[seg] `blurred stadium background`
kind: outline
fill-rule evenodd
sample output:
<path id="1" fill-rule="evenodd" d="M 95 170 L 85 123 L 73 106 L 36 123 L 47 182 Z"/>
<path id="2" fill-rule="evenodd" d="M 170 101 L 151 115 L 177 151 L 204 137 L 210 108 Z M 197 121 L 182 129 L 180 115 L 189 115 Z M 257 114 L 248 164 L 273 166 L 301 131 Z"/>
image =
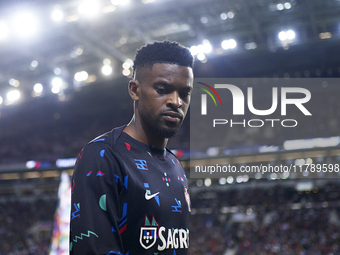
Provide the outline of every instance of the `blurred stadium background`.
<path id="1" fill-rule="evenodd" d="M 196 58 L 195 77 L 336 78 L 340 76 L 340 0 L 334 0 L 143 0 L 51 1 L 31 0 L 0 1 L 0 254 L 68 254 L 57 248 L 66 240 L 62 233 L 65 221 L 62 209 L 71 206 L 63 198 L 68 195 L 69 180 L 77 154 L 88 141 L 114 127 L 128 122 L 132 114 L 132 104 L 127 92 L 127 83 L 131 74 L 132 59 L 137 48 L 154 40 L 175 40 L 190 48 Z M 250 177 L 246 175 L 216 179 L 189 179 L 192 203 L 190 254 L 235 254 L 340 255 L 339 215 L 340 211 L 340 178 L 325 178 L 321 173 L 316 178 L 276 175 Z M 323 119 L 303 124 L 305 132 L 294 135 L 294 139 L 306 139 L 334 137 L 333 143 L 324 148 L 296 149 L 288 153 L 284 148 L 285 134 L 268 131 L 260 136 L 247 131 L 229 134 L 228 149 L 234 151 L 233 155 L 225 155 L 214 150 L 204 151 L 200 162 L 206 163 L 228 157 L 234 164 L 302 164 L 310 162 L 326 163 L 334 166 L 340 163 L 339 130 L 340 103 L 338 99 L 339 91 L 334 89 L 326 96 L 318 99 L 312 108 L 323 112 Z M 189 122 L 187 119 L 180 131 L 168 144 L 176 152 L 189 174 Z M 269 143 L 274 149 L 265 153 L 248 149 L 260 147 Z M 332 108 L 323 109 L 324 100 L 331 102 Z M 53 234 L 61 240 L 52 242 Z"/>

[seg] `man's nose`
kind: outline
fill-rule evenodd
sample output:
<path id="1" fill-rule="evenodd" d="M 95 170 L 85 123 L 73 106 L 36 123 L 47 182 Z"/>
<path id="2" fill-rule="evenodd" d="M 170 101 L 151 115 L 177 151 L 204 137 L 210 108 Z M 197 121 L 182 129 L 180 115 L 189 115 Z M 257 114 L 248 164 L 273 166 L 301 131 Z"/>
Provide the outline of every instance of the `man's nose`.
<path id="1" fill-rule="evenodd" d="M 173 91 L 173 92 L 169 94 L 168 101 L 167 103 L 173 107 L 176 108 L 176 109 L 181 107 L 183 102 L 182 101 L 182 100 L 178 92 L 177 91 Z"/>

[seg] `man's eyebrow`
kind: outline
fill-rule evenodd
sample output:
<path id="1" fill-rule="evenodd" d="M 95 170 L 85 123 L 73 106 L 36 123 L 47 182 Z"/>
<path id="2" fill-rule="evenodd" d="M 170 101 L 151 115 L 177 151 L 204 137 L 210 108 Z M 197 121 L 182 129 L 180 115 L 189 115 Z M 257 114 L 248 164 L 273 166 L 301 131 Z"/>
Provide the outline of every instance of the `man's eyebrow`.
<path id="1" fill-rule="evenodd" d="M 174 88 L 175 86 L 167 82 L 163 81 L 156 81 L 154 84 L 154 86 L 164 86 L 170 88 Z M 179 89 L 183 91 L 189 92 L 193 90 L 193 87 L 192 86 L 189 86 Z"/>
<path id="2" fill-rule="evenodd" d="M 164 81 L 157 81 L 153 84 L 156 86 L 160 85 L 165 86 L 174 86 Z"/>

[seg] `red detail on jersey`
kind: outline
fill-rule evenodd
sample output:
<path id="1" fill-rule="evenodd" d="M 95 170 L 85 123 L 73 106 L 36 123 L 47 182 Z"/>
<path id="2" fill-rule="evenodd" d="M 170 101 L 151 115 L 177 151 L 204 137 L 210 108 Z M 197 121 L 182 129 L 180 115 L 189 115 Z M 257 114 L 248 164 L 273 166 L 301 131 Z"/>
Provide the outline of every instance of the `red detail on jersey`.
<path id="1" fill-rule="evenodd" d="M 127 226 L 128 225 L 124 225 L 119 231 L 120 235 L 121 234 L 126 230 Z"/>
<path id="2" fill-rule="evenodd" d="M 82 149 L 80 153 L 78 155 L 79 159 L 81 159 L 83 154 L 84 149 Z"/>
<path id="3" fill-rule="evenodd" d="M 171 182 L 170 178 L 168 178 L 168 181 Z"/>
<path id="4" fill-rule="evenodd" d="M 132 149 L 131 148 L 131 145 L 125 142 L 125 144 L 128 150 Z"/>
<path id="5" fill-rule="evenodd" d="M 163 176 L 162 180 L 165 181 L 165 178 Z"/>
<path id="6" fill-rule="evenodd" d="M 99 174 L 100 175 L 105 175 L 105 173 L 103 173 L 100 171 L 99 172 L 98 170 L 97 175 Z"/>

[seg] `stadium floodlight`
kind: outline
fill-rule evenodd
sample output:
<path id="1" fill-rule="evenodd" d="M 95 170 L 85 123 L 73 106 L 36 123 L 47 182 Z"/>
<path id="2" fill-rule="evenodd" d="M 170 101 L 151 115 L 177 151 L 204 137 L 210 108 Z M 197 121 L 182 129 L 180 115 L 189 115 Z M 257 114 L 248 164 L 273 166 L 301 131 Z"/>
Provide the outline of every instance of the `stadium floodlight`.
<path id="1" fill-rule="evenodd" d="M 41 83 L 36 83 L 33 88 L 34 92 L 38 94 L 42 93 L 43 89 L 43 87 Z"/>
<path id="2" fill-rule="evenodd" d="M 294 39 L 296 35 L 294 31 L 293 30 L 289 30 L 285 33 L 287 34 L 287 38 L 290 40 L 293 40 Z"/>
<path id="3" fill-rule="evenodd" d="M 92 0 L 87 0 L 89 1 L 84 1 L 83 3 L 79 5 L 78 10 L 79 13 L 87 17 L 92 18 L 96 16 L 100 13 L 101 6 L 99 5 L 98 1 Z"/>
<path id="4" fill-rule="evenodd" d="M 214 156 L 218 156 L 219 152 L 219 151 L 218 147 L 209 147 L 206 152 L 208 156 L 212 157 Z"/>
<path id="5" fill-rule="evenodd" d="M 243 178 L 243 182 L 248 182 L 249 180 L 249 176 L 247 175 L 245 175 L 241 178 Z"/>
<path id="6" fill-rule="evenodd" d="M 74 76 L 75 81 L 80 82 L 86 81 L 89 76 L 87 72 L 85 71 L 80 71 L 82 72 L 77 72 Z"/>
<path id="7" fill-rule="evenodd" d="M 36 68 L 38 65 L 38 61 L 37 60 L 33 60 L 30 65 L 32 68 Z"/>
<path id="8" fill-rule="evenodd" d="M 278 176 L 276 173 L 271 173 L 269 178 L 271 179 L 269 180 L 277 180 Z"/>
<path id="9" fill-rule="evenodd" d="M 51 89 L 52 93 L 57 94 L 62 90 L 63 82 L 63 80 L 59 77 L 55 77 L 54 79 L 53 77 L 51 84 L 52 82 L 52 87 Z"/>
<path id="10" fill-rule="evenodd" d="M 62 72 L 61 68 L 57 67 L 55 68 L 54 69 L 54 74 L 56 75 L 60 75 Z"/>
<path id="11" fill-rule="evenodd" d="M 101 70 L 104 75 L 110 75 L 113 71 L 112 67 L 109 65 L 104 65 Z"/>
<path id="12" fill-rule="evenodd" d="M 292 6 L 291 3 L 288 2 L 284 3 L 285 10 L 286 9 L 291 9 Z"/>
<path id="13" fill-rule="evenodd" d="M 191 46 L 190 49 L 190 51 L 193 56 L 197 55 L 199 52 L 198 51 L 198 47 L 194 45 L 195 46 Z"/>
<path id="14" fill-rule="evenodd" d="M 38 32 L 39 28 L 39 22 L 37 18 L 37 16 L 32 13 L 28 12 L 20 12 L 22 13 L 17 13 L 12 20 L 13 30 L 16 34 L 16 35 L 20 37 L 25 38 L 33 37 Z"/>
<path id="15" fill-rule="evenodd" d="M 11 103 L 16 101 L 20 99 L 21 95 L 20 91 L 18 90 L 12 90 L 8 92 L 7 95 L 7 100 Z"/>
<path id="16" fill-rule="evenodd" d="M 277 4 L 277 9 L 280 10 L 280 11 L 284 9 L 284 5 L 282 3 L 278 3 L 280 4 Z"/>
<path id="17" fill-rule="evenodd" d="M 237 46 L 237 42 L 233 39 L 228 39 L 230 40 L 223 40 L 221 44 L 221 46 L 224 50 L 233 49 Z"/>
<path id="18" fill-rule="evenodd" d="M 122 64 L 123 69 L 129 69 L 131 66 L 129 63 L 125 62 Z"/>
<path id="19" fill-rule="evenodd" d="M 282 173 L 282 179 L 286 179 L 289 178 L 290 173 L 288 172 L 290 171 L 286 171 Z"/>
<path id="20" fill-rule="evenodd" d="M 228 17 L 229 16 L 225 13 L 221 13 L 220 16 L 220 17 L 222 20 L 226 20 Z"/>
<path id="21" fill-rule="evenodd" d="M 243 181 L 243 176 L 237 176 L 236 179 L 237 184 L 238 183 L 242 183 Z"/>
<path id="22" fill-rule="evenodd" d="M 3 21 L 0 20 L 0 41 L 3 41 L 7 39 L 9 35 L 9 30 L 7 24 Z"/>
<path id="23" fill-rule="evenodd" d="M 210 53 L 212 50 L 213 49 L 211 44 L 210 44 L 209 40 L 205 39 L 204 41 L 203 39 L 203 45 L 202 43 L 203 47 L 203 52 L 206 53 Z"/>
<path id="24" fill-rule="evenodd" d="M 229 19 L 233 19 L 235 17 L 235 13 L 231 11 L 227 13 L 227 15 Z"/>
<path id="25" fill-rule="evenodd" d="M 206 57 L 204 53 L 201 52 L 197 54 L 197 59 L 201 61 L 203 61 Z"/>
<path id="26" fill-rule="evenodd" d="M 256 180 L 257 179 L 258 180 L 262 178 L 262 174 L 258 172 L 254 174 L 256 175 L 254 176 Z"/>
<path id="27" fill-rule="evenodd" d="M 0 106 L 3 102 L 3 99 L 0 95 Z"/>
<path id="28" fill-rule="evenodd" d="M 245 45 L 245 49 L 248 50 L 252 50 L 257 48 L 257 44 L 254 42 L 249 42 L 251 43 L 246 43 Z"/>
<path id="29" fill-rule="evenodd" d="M 296 35 L 295 31 L 290 29 L 291 30 L 283 31 L 279 32 L 278 36 L 281 41 L 293 40 L 296 36 Z"/>
<path id="30" fill-rule="evenodd" d="M 282 32 L 279 32 L 278 36 L 281 41 L 283 41 L 287 40 L 287 35 L 285 31 L 280 31 Z"/>
<path id="31" fill-rule="evenodd" d="M 82 47 L 78 47 L 74 52 L 76 56 L 78 56 L 82 55 L 84 51 Z"/>
<path id="32" fill-rule="evenodd" d="M 231 176 L 228 176 L 227 178 L 227 182 L 228 184 L 232 184 L 234 180 L 235 179 Z"/>
<path id="33" fill-rule="evenodd" d="M 124 63 L 122 65 L 123 68 L 126 69 L 132 68 L 134 63 L 133 64 L 133 60 L 129 59 L 126 59 Z"/>
<path id="34" fill-rule="evenodd" d="M 196 182 L 196 186 L 201 187 L 203 185 L 203 181 L 201 180 L 197 180 Z"/>
<path id="35" fill-rule="evenodd" d="M 14 87 L 18 87 L 20 84 L 21 83 L 17 80 L 13 78 L 12 77 L 9 81 L 9 84 Z"/>
<path id="36" fill-rule="evenodd" d="M 51 14 L 52 21 L 53 20 L 57 22 L 61 21 L 64 17 L 64 16 L 63 12 L 59 9 L 54 9 Z"/>
<path id="37" fill-rule="evenodd" d="M 202 16 L 200 20 L 202 24 L 204 24 L 208 23 L 208 18 L 204 16 L 203 17 Z"/>
<path id="38" fill-rule="evenodd" d="M 132 72 L 128 69 L 124 69 L 122 72 L 123 75 L 125 76 L 129 76 L 131 73 Z"/>
<path id="39" fill-rule="evenodd" d="M 210 178 L 206 178 L 204 181 L 204 185 L 207 187 L 210 187 L 212 183 L 212 180 Z"/>
<path id="40" fill-rule="evenodd" d="M 105 58 L 103 61 L 103 64 L 106 65 L 111 65 L 111 60 L 109 58 Z"/>
<path id="41" fill-rule="evenodd" d="M 221 185 L 225 185 L 227 183 L 227 179 L 224 177 L 223 177 L 219 179 L 219 184 Z"/>

